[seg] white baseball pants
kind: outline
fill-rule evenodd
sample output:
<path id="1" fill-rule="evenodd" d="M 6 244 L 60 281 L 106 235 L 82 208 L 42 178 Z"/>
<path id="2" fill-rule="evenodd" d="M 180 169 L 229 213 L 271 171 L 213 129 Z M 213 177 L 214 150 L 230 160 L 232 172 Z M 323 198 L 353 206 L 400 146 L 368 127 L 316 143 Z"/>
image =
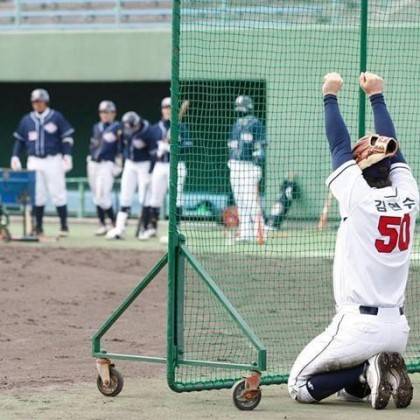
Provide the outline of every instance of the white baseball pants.
<path id="1" fill-rule="evenodd" d="M 27 169 L 32 170 L 36 172 L 35 199 L 35 206 L 46 206 L 48 195 L 49 195 L 53 204 L 58 208 L 67 204 L 67 195 L 65 179 L 65 173 L 62 154 L 53 156 L 48 156 L 44 158 L 29 156 L 27 162 Z"/>
<path id="2" fill-rule="evenodd" d="M 177 167 L 177 193 L 176 206 L 179 207 L 183 207 L 184 203 L 184 188 L 186 180 L 187 175 L 187 171 L 186 167 L 185 162 L 179 161 Z"/>
<path id="3" fill-rule="evenodd" d="M 251 162 L 238 161 L 234 160 L 229 160 L 228 165 L 230 172 L 230 178 L 231 186 L 238 211 L 239 223 L 239 238 L 249 240 L 254 239 L 258 236 L 258 231 L 262 226 L 258 226 L 258 222 L 264 224 L 262 214 L 258 189 L 258 184 L 261 178 L 262 174 L 261 168 Z"/>
<path id="4" fill-rule="evenodd" d="M 113 171 L 114 167 L 114 163 L 111 161 L 105 161 L 99 162 L 89 161 L 87 165 L 88 182 L 93 196 L 93 203 L 105 210 L 109 209 L 112 205 L 112 192 L 114 181 Z"/>
<path id="5" fill-rule="evenodd" d="M 151 163 L 150 161 L 134 162 L 130 160 L 126 160 L 122 175 L 120 197 L 120 207 L 130 207 L 136 190 L 138 189 L 138 198 L 141 205 L 144 205 L 146 193 L 149 186 L 151 176 L 149 172 Z"/>
<path id="6" fill-rule="evenodd" d="M 306 400 L 305 388 L 307 380 L 315 374 L 329 372 L 357 366 L 380 352 L 394 352 L 403 353 L 406 348 L 409 332 L 408 322 L 405 316 L 401 315 L 398 307 L 388 308 L 379 308 L 378 315 L 360 314 L 358 305 L 348 305 L 339 310 L 325 331 L 313 339 L 302 351 L 297 358 L 291 370 L 288 383 L 289 394 L 292 398 L 302 402 L 313 402 Z"/>
<path id="7" fill-rule="evenodd" d="M 148 206 L 162 208 L 169 185 L 170 165 L 169 163 L 157 162 L 153 170 L 150 189 L 146 201 Z M 184 204 L 184 193 L 183 195 L 187 174 L 185 162 L 179 162 L 177 166 L 177 193 L 176 206 L 181 208 Z"/>

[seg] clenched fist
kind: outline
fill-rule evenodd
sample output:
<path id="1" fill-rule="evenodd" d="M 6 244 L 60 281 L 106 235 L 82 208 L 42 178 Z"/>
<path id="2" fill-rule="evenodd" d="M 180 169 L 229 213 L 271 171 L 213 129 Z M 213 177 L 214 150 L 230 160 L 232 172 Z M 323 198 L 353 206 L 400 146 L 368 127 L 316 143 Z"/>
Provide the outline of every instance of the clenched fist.
<path id="1" fill-rule="evenodd" d="M 11 159 L 11 161 L 10 166 L 12 170 L 16 171 L 20 171 L 22 169 L 22 165 L 20 160 L 18 156 L 13 156 Z"/>
<path id="2" fill-rule="evenodd" d="M 340 74 L 335 72 L 331 72 L 333 73 L 327 73 L 324 77 L 324 82 L 322 88 L 323 93 L 324 95 L 331 94 L 335 95 L 339 92 L 343 85 L 343 80 Z"/>
<path id="3" fill-rule="evenodd" d="M 71 155 L 64 155 L 63 158 L 63 164 L 64 172 L 66 173 L 72 170 L 73 166 L 73 162 L 72 157 Z"/>
<path id="4" fill-rule="evenodd" d="M 365 93 L 369 96 L 383 92 L 384 86 L 384 82 L 382 78 L 378 75 L 373 73 L 367 72 L 362 72 L 359 78 L 359 82 L 360 86 Z"/>

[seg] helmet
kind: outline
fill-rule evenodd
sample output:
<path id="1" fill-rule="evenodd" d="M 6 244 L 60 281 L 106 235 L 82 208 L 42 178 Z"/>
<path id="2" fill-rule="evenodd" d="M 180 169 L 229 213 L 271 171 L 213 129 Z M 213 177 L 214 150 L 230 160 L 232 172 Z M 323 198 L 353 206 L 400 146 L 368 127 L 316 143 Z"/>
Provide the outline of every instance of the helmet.
<path id="1" fill-rule="evenodd" d="M 36 89 L 31 92 L 31 96 L 30 98 L 31 102 L 38 102 L 36 101 L 42 102 L 49 103 L 50 99 L 48 92 L 44 89 Z"/>
<path id="2" fill-rule="evenodd" d="M 252 112 L 254 107 L 252 99 L 249 96 L 245 95 L 241 95 L 236 98 L 235 103 L 235 111 L 243 113 L 248 113 Z"/>
<path id="3" fill-rule="evenodd" d="M 161 108 L 171 107 L 171 99 L 170 97 L 166 97 L 162 99 L 161 104 Z"/>
<path id="4" fill-rule="evenodd" d="M 131 134 L 137 131 L 140 127 L 142 121 L 141 117 L 134 111 L 130 111 L 125 113 L 122 117 L 122 121 L 123 125 L 124 133 L 129 134 Z"/>
<path id="5" fill-rule="evenodd" d="M 359 139 L 352 149 L 353 156 L 356 162 L 361 169 L 364 170 L 376 164 L 385 159 L 393 156 L 397 153 L 399 146 L 398 141 L 393 138 L 379 135 L 377 134 L 369 134 Z"/>
<path id="6" fill-rule="evenodd" d="M 107 112 L 109 113 L 116 112 L 116 108 L 115 103 L 109 100 L 104 100 L 100 102 L 98 109 L 99 112 Z"/>

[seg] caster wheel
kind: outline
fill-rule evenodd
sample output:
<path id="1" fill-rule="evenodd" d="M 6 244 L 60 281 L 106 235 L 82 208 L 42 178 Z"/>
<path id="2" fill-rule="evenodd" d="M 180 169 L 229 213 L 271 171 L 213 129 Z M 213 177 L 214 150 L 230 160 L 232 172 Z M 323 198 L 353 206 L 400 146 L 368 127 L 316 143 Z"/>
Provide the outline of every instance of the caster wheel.
<path id="1" fill-rule="evenodd" d="M 259 388 L 255 390 L 245 390 L 245 385 L 246 381 L 244 379 L 235 383 L 232 389 L 232 396 L 234 404 L 239 410 L 246 411 L 250 411 L 255 409 L 259 404 L 261 400 L 262 396 L 261 389 Z"/>
<path id="2" fill-rule="evenodd" d="M 114 367 L 110 367 L 110 383 L 107 387 L 102 381 L 102 379 L 98 374 L 97 381 L 97 386 L 99 391 L 105 396 L 110 397 L 114 397 L 118 395 L 123 389 L 124 381 L 122 376 Z"/>

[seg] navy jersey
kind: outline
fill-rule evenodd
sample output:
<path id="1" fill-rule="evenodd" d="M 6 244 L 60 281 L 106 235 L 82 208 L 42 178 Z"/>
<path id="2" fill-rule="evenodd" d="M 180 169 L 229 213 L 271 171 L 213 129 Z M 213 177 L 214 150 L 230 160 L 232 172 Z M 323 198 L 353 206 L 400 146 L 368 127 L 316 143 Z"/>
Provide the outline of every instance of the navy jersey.
<path id="1" fill-rule="evenodd" d="M 251 115 L 249 115 L 244 117 L 238 118 L 232 128 L 228 143 L 229 149 L 229 159 L 240 161 L 247 161 L 259 165 L 263 165 L 265 158 L 266 135 L 264 126 L 259 119 Z"/>
<path id="2" fill-rule="evenodd" d="M 179 123 L 179 161 L 184 161 L 186 156 L 192 147 L 192 142 L 187 125 L 183 123 Z M 161 120 L 154 126 L 158 133 L 159 141 L 170 143 L 170 120 Z M 169 162 L 170 156 L 169 151 L 165 151 L 161 156 L 157 158 L 158 161 L 165 162 Z"/>
<path id="3" fill-rule="evenodd" d="M 122 128 L 120 122 L 105 123 L 99 122 L 94 125 L 92 131 L 92 136 L 90 142 L 90 155 L 93 161 L 99 162 L 102 161 L 115 161 L 116 156 L 121 152 L 121 142 Z"/>
<path id="4" fill-rule="evenodd" d="M 151 126 L 147 120 L 143 120 L 141 128 L 131 135 L 124 135 L 124 157 L 135 162 L 139 162 L 151 160 L 156 151 L 157 147 L 158 134 L 152 125 Z"/>
<path id="5" fill-rule="evenodd" d="M 73 137 L 74 129 L 63 116 L 61 113 L 52 109 L 47 109 L 44 113 L 40 114 L 32 112 L 24 116 L 20 122 L 14 134 L 16 140 L 13 155 L 18 156 L 22 150 L 26 149 L 27 155 L 32 156 L 40 157 L 53 156 L 59 154 L 67 155 L 71 154 L 73 145 Z"/>

